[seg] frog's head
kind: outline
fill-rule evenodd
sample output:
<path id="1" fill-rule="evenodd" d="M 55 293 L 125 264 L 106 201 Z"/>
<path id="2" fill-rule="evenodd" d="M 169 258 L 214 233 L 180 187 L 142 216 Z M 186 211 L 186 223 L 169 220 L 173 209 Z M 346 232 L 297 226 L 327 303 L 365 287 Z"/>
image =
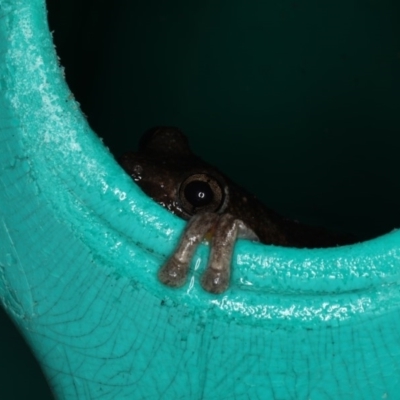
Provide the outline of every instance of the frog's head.
<path id="1" fill-rule="evenodd" d="M 211 212 L 222 213 L 227 207 L 229 196 L 228 186 L 225 178 L 216 168 L 205 162 L 193 153 L 189 146 L 187 137 L 176 127 L 156 127 L 144 133 L 140 141 L 138 151 L 125 154 L 119 160 L 122 166 L 145 193 L 170 211 L 186 219 L 200 212 Z"/>

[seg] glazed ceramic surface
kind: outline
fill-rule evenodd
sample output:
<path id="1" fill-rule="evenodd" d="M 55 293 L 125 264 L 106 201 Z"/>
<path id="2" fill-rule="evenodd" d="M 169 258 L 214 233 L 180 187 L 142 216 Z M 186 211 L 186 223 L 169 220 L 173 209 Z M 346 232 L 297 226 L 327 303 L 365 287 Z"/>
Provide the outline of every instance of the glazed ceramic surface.
<path id="1" fill-rule="evenodd" d="M 207 261 L 208 247 L 203 245 L 194 257 L 192 278 L 184 288 L 173 290 L 162 286 L 155 277 L 159 266 L 172 251 L 185 224 L 147 197 L 122 170 L 88 125 L 64 80 L 47 26 L 44 0 L 0 0 L 0 218 L 0 294 L 3 306 L 23 334 L 38 359 L 57 398 L 62 399 L 257 399 L 364 399 L 397 398 L 399 390 L 400 233 L 396 231 L 370 241 L 341 248 L 313 250 L 275 247 L 242 241 L 236 246 L 231 287 L 224 295 L 212 295 L 202 290 L 198 278 Z"/>

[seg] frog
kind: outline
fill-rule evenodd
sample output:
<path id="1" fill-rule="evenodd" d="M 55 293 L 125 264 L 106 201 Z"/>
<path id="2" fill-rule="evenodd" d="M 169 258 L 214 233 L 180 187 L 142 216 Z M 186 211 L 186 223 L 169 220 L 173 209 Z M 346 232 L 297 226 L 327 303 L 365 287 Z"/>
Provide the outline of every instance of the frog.
<path id="1" fill-rule="evenodd" d="M 119 157 L 119 163 L 142 191 L 162 206 L 182 219 L 188 221 L 174 251 L 158 271 L 158 279 L 165 285 L 176 288 L 184 285 L 188 278 L 190 265 L 195 252 L 201 242 L 206 241 L 210 243 L 210 253 L 207 266 L 201 278 L 201 285 L 205 291 L 214 294 L 220 294 L 226 291 L 230 285 L 231 267 L 234 248 L 238 239 L 255 241 L 270 245 L 300 248 L 324 248 L 352 244 L 357 240 L 353 235 L 332 232 L 322 227 L 304 224 L 298 221 L 283 216 L 266 206 L 254 195 L 233 181 L 216 167 L 205 161 L 191 150 L 187 136 L 178 127 L 166 126 L 159 126 L 148 130 L 141 136 L 137 152 L 129 151 Z"/>

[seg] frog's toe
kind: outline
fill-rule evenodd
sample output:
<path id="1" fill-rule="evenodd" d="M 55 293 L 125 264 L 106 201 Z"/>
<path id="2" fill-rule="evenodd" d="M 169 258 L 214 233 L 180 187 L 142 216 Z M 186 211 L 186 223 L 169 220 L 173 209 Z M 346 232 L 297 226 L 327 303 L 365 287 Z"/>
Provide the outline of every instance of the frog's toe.
<path id="1" fill-rule="evenodd" d="M 208 268 L 203 275 L 201 282 L 203 289 L 211 293 L 218 294 L 223 292 L 229 287 L 229 283 L 230 277 L 229 271 L 225 270 L 217 270 L 210 268 Z"/>
<path id="2" fill-rule="evenodd" d="M 172 257 L 161 267 L 158 273 L 158 278 L 162 283 L 171 287 L 179 287 L 184 285 L 186 281 L 188 272 L 188 266 L 178 260 L 174 257 Z"/>

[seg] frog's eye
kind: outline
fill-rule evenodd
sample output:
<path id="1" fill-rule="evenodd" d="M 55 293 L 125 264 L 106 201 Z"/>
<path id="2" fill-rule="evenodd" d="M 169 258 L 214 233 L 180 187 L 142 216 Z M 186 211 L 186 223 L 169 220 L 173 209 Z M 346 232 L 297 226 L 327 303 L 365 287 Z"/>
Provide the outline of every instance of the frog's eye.
<path id="1" fill-rule="evenodd" d="M 179 197 L 183 210 L 191 215 L 195 214 L 201 211 L 218 212 L 224 204 L 225 194 L 221 183 L 213 177 L 207 174 L 194 174 L 184 180 L 179 189 Z"/>

